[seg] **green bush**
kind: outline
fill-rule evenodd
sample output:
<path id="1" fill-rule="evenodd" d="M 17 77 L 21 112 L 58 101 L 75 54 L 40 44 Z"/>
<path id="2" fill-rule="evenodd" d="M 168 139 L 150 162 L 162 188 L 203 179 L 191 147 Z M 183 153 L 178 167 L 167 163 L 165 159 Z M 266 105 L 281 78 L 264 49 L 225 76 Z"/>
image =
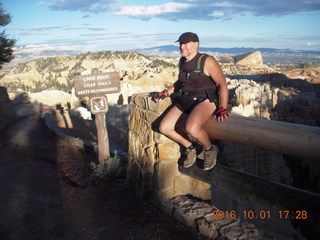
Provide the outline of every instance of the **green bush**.
<path id="1" fill-rule="evenodd" d="M 119 155 L 115 152 L 114 156 L 109 158 L 106 162 L 105 164 L 97 164 L 93 162 L 90 163 L 90 166 L 93 172 L 92 173 L 92 178 L 97 180 L 106 181 L 110 181 L 115 179 L 121 175 L 123 171 L 123 167 L 121 165 L 121 159 Z"/>

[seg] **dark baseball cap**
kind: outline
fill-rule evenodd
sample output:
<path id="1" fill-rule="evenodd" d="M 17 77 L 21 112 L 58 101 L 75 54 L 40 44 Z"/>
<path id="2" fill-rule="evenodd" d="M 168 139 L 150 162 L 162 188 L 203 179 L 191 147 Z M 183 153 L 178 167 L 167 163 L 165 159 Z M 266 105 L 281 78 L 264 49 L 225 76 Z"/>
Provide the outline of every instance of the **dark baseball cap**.
<path id="1" fill-rule="evenodd" d="M 199 42 L 199 38 L 198 38 L 197 34 L 190 32 L 186 32 L 182 34 L 176 42 L 184 43 L 193 42 Z"/>

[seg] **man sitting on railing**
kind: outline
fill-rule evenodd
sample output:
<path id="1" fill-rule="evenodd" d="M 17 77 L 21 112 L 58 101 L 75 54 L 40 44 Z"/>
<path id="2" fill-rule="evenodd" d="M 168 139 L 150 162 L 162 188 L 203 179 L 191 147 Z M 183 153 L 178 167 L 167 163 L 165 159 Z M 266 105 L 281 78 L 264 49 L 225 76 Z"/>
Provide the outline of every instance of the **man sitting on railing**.
<path id="1" fill-rule="evenodd" d="M 215 167 L 218 150 L 217 146 L 211 144 L 210 140 L 206 131 L 202 128 L 205 122 L 214 114 L 215 119 L 219 122 L 221 122 L 228 118 L 229 114 L 227 110 L 228 98 L 228 90 L 225 78 L 219 63 L 212 57 L 205 54 L 199 53 L 199 39 L 197 35 L 190 32 L 186 32 L 181 35 L 177 41 L 180 43 L 180 52 L 182 56 L 179 63 L 179 78 L 172 86 L 162 92 L 154 94 L 154 101 L 159 102 L 174 93 L 176 101 L 171 109 L 163 118 L 159 126 L 160 132 L 187 148 L 185 152 L 186 156 L 184 163 L 184 167 L 189 168 L 195 163 L 197 156 L 198 144 L 189 139 L 189 135 L 202 145 L 204 154 L 204 170 L 209 170 Z"/>

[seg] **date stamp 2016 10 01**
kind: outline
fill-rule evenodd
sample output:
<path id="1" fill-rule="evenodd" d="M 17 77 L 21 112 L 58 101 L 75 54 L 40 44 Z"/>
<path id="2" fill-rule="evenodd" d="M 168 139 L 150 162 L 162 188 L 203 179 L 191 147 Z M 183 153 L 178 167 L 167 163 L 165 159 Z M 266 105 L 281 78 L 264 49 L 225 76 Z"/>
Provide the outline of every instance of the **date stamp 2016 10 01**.
<path id="1" fill-rule="evenodd" d="M 281 210 L 277 211 L 277 214 L 271 214 L 271 210 L 261 210 L 259 211 L 247 210 L 239 212 L 234 210 L 230 211 L 228 211 L 214 210 L 212 218 L 215 219 L 242 219 L 240 218 L 247 219 L 270 219 L 273 217 L 277 217 L 280 219 L 287 219 L 304 220 L 308 219 L 308 212 L 305 210 L 295 210 L 297 211 Z"/>

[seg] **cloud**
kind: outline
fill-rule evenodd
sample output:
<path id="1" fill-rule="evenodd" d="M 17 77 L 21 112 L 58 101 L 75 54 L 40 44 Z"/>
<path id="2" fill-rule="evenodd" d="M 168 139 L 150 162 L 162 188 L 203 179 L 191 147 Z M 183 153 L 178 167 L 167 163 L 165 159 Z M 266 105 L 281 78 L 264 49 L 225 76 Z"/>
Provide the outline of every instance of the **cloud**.
<path id="1" fill-rule="evenodd" d="M 160 5 L 148 6 L 123 6 L 117 11 L 113 13 L 116 15 L 124 15 L 133 17 L 138 18 L 148 18 L 161 15 L 171 14 L 175 14 L 183 11 L 194 6 L 191 4 L 170 2 L 165 4 Z"/>
<path id="2" fill-rule="evenodd" d="M 79 11 L 89 13 L 109 12 L 115 15 L 125 16 L 147 20 L 153 17 L 163 18 L 169 20 L 190 19 L 197 20 L 230 19 L 249 14 L 256 16 L 279 16 L 295 14 L 320 14 L 320 0 L 291 0 L 290 2 L 278 0 L 262 0 L 258 1 L 254 0 L 218 0 L 214 1 L 210 0 L 173 0 L 161 5 L 139 5 L 121 6 L 121 1 L 117 0 L 53 0 L 48 4 L 40 1 L 39 4 L 52 10 L 59 11 Z M 136 3 L 141 1 L 132 1 Z"/>
<path id="3" fill-rule="evenodd" d="M 113 32 L 105 28 L 98 31 L 75 31 L 74 33 L 71 31 L 64 32 L 60 29 L 68 30 L 71 26 L 56 26 L 42 26 L 24 29 L 20 34 L 24 36 L 24 44 L 17 44 L 17 46 L 25 46 L 25 48 L 20 48 L 20 51 L 25 51 L 32 52 L 33 46 L 34 45 L 40 46 L 41 49 L 54 46 L 58 50 L 63 49 L 67 49 L 81 52 L 90 51 L 113 50 L 126 50 L 134 48 L 139 48 L 154 47 L 155 44 L 160 45 L 164 45 L 175 41 L 179 33 L 157 32 L 156 33 L 150 32 L 141 32 L 119 31 Z M 72 26 L 74 30 L 83 28 L 83 26 Z M 47 38 L 39 37 L 38 36 L 44 36 L 48 36 Z M 88 26 L 88 29 L 93 27 Z M 26 44 L 30 44 L 27 47 Z"/>
<path id="4" fill-rule="evenodd" d="M 55 11 L 77 11 L 94 13 L 105 12 L 109 11 L 110 7 L 110 5 L 114 3 L 117 0 L 54 0 L 52 4 L 47 4 L 43 2 L 42 2 L 37 3 L 40 5 L 48 8 Z"/>
<path id="5" fill-rule="evenodd" d="M 316 46 L 320 45 L 320 42 L 308 42 L 306 43 L 305 44 L 305 45 L 310 46 Z"/>
<path id="6" fill-rule="evenodd" d="M 164 18 L 169 20 L 190 19 L 197 20 L 230 19 L 248 14 L 256 16 L 279 16 L 295 14 L 302 14 L 313 13 L 320 14 L 320 0 L 291 0 L 289 4 L 287 1 L 271 0 L 262 0 L 258 1 L 254 0 L 231 0 L 233 1 L 219 0 L 215 1 L 209 0 L 177 0 L 161 5 L 147 6 L 123 6 L 118 10 L 112 13 L 118 15 L 123 15 L 136 18 L 149 19 L 152 17 Z"/>
<path id="7" fill-rule="evenodd" d="M 28 45 L 21 47 L 14 47 L 13 49 L 15 53 L 20 53 L 18 54 L 27 53 L 31 53 L 40 52 L 46 50 L 53 50 L 54 48 L 54 47 L 47 44 L 41 44 L 37 45 Z"/>
<path id="8" fill-rule="evenodd" d="M 28 28 L 16 29 L 19 33 L 20 34 L 26 35 L 30 34 L 31 35 L 38 32 L 39 33 L 40 33 L 57 30 L 59 31 L 63 30 L 67 31 L 74 30 L 78 30 L 97 31 L 105 31 L 106 29 L 105 27 L 91 26 L 83 26 L 65 25 L 50 25 L 48 26 L 37 26 Z"/>

